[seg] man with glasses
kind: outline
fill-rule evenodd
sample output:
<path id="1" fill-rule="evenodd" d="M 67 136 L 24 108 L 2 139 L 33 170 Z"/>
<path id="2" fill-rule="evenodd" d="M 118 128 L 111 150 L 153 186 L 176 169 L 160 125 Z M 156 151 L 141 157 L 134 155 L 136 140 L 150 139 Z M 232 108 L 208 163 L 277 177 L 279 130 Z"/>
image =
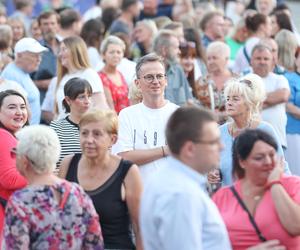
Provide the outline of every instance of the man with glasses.
<path id="1" fill-rule="evenodd" d="M 164 91 L 167 84 L 166 74 L 163 60 L 155 54 L 148 54 L 139 60 L 136 67 L 136 78 L 135 83 L 142 94 L 143 102 L 126 108 L 121 111 L 119 115 L 119 124 L 118 141 L 113 147 L 113 152 L 118 153 L 121 157 L 134 163 L 140 166 L 141 173 L 144 181 L 154 172 L 159 169 L 169 152 L 168 147 L 166 144 L 164 131 L 167 121 L 170 116 L 178 107 L 178 106 L 168 101 L 164 98 Z"/>
<path id="2" fill-rule="evenodd" d="M 145 250 L 171 250 L 175 249 L 194 250 L 200 250 L 204 249 L 215 250 L 230 250 L 231 248 L 226 228 L 216 206 L 210 199 L 206 191 L 206 174 L 210 171 L 218 167 L 220 158 L 220 152 L 223 148 L 217 123 L 211 112 L 197 107 L 191 106 L 189 107 L 181 107 L 174 112 L 168 122 L 166 130 L 166 137 L 172 157 L 168 157 L 165 164 L 158 173 L 149 180 L 145 187 L 141 202 L 140 221 L 141 233 Z"/>

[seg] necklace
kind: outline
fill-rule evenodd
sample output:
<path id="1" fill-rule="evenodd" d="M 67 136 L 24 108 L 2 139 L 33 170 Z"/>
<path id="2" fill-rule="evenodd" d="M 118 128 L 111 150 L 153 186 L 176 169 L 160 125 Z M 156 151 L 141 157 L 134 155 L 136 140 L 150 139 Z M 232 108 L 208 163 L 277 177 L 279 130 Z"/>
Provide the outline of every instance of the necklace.
<path id="1" fill-rule="evenodd" d="M 232 124 L 230 130 L 230 134 L 234 137 L 236 137 L 238 135 L 244 130 L 251 127 L 252 123 L 252 119 L 250 119 L 245 127 L 241 128 L 238 128 L 235 123 L 234 121 Z"/>

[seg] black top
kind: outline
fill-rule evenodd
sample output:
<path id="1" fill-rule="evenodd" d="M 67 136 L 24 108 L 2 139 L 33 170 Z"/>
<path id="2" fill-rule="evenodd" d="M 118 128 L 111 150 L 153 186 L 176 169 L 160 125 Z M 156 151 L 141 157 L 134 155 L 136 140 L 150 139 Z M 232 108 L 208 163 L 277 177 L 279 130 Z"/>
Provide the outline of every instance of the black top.
<path id="1" fill-rule="evenodd" d="M 104 240 L 105 249 L 135 249 L 131 235 L 131 228 L 128 210 L 126 202 L 122 201 L 121 192 L 121 187 L 128 171 L 132 165 L 132 163 L 122 159 L 117 169 L 107 181 L 102 185 L 94 190 L 86 192 L 91 198 L 98 214 Z M 79 183 L 77 176 L 78 170 L 78 164 L 82 154 L 75 154 L 71 161 L 66 177 L 68 181 Z"/>

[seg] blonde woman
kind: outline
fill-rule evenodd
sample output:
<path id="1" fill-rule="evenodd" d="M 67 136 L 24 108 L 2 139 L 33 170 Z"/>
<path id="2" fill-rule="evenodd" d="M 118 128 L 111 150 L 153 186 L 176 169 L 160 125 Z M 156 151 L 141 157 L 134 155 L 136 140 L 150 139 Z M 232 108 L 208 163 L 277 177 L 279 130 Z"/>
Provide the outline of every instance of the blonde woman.
<path id="1" fill-rule="evenodd" d="M 98 109 L 107 109 L 108 107 L 104 93 L 103 88 L 102 82 L 98 75 L 96 71 L 91 68 L 88 57 L 86 45 L 82 38 L 75 36 L 65 38 L 60 45 L 60 51 L 58 56 L 57 69 L 57 77 L 52 80 L 49 87 L 44 101 L 42 107 L 43 112 L 44 110 L 43 119 L 47 115 L 46 120 L 52 120 L 55 112 L 57 114 L 59 119 L 65 117 L 65 112 L 62 105 L 62 101 L 64 100 L 64 87 L 67 81 L 73 78 L 78 77 L 87 80 L 92 87 L 93 92 L 92 99 L 92 106 Z M 45 116 L 45 111 L 52 114 L 51 115 L 47 114 Z"/>
<path id="2" fill-rule="evenodd" d="M 232 170 L 232 145 L 235 138 L 243 131 L 250 128 L 254 129 L 256 128 L 261 129 L 269 133 L 275 138 L 278 145 L 278 154 L 283 157 L 283 151 L 277 134 L 271 125 L 261 120 L 260 115 L 261 106 L 265 98 L 265 93 L 263 81 L 257 74 L 249 74 L 242 78 L 229 81 L 225 88 L 224 93 L 226 100 L 226 104 L 225 106 L 227 115 L 232 119 L 220 127 L 222 142 L 226 145 L 225 149 L 221 152 L 221 157 L 220 168 L 223 178 L 223 184 L 227 185 L 231 185 L 233 181 Z M 285 171 L 289 173 L 288 167 Z"/>

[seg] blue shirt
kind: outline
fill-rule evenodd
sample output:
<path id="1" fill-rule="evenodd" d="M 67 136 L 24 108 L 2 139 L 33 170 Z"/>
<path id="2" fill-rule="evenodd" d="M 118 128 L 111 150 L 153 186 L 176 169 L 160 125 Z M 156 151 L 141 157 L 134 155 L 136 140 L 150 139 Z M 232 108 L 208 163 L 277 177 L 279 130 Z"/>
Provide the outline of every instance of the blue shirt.
<path id="1" fill-rule="evenodd" d="M 168 83 L 165 90 L 165 98 L 171 102 L 176 104 L 177 105 L 181 106 L 185 104 L 189 99 L 193 99 L 192 91 L 182 68 L 179 64 L 175 63 L 171 63 L 167 71 L 167 79 Z"/>
<path id="2" fill-rule="evenodd" d="M 210 43 L 214 41 L 208 37 L 208 36 L 204 34 L 202 37 L 202 44 L 206 49 Z"/>
<path id="3" fill-rule="evenodd" d="M 38 89 L 32 80 L 29 74 L 18 67 L 16 65 L 13 61 L 12 63 L 8 64 L 2 72 L 1 75 L 2 78 L 15 81 L 16 82 L 22 86 L 27 93 L 29 95 L 27 96 L 31 112 L 31 117 L 30 124 L 39 124 L 40 122 L 41 115 L 40 98 L 40 94 Z"/>
<path id="4" fill-rule="evenodd" d="M 232 185 L 233 183 L 232 172 L 232 146 L 234 139 L 231 135 L 228 130 L 228 123 L 226 123 L 221 126 L 220 127 L 221 137 L 222 141 L 225 146 L 225 147 L 221 153 L 221 155 L 220 168 L 222 173 L 223 181 L 222 180 L 223 185 Z M 284 155 L 279 138 L 274 129 L 269 123 L 262 121 L 260 123 L 257 128 L 262 130 L 268 133 L 272 136 L 273 136 L 277 143 L 278 149 L 277 153 L 281 156 L 285 156 Z M 290 171 L 287 162 L 285 162 L 285 173 L 290 174 Z"/>
<path id="5" fill-rule="evenodd" d="M 146 182 L 145 189 L 142 197 L 140 217 L 141 231 L 145 250 L 172 250 L 176 249 L 193 250 L 207 250 L 230 250 L 231 248 L 226 228 L 216 206 L 211 200 L 205 190 L 206 184 L 206 180 L 205 176 L 201 175 L 190 167 L 172 157 L 167 157 L 165 165 L 161 167 L 159 171 Z"/>
<path id="6" fill-rule="evenodd" d="M 284 75 L 288 80 L 291 94 L 290 95 L 289 102 L 300 108 L 300 74 L 296 72 L 288 72 Z M 300 134 L 300 119 L 295 118 L 295 117 L 288 113 L 287 114 L 287 120 L 286 133 L 291 134 Z"/>

